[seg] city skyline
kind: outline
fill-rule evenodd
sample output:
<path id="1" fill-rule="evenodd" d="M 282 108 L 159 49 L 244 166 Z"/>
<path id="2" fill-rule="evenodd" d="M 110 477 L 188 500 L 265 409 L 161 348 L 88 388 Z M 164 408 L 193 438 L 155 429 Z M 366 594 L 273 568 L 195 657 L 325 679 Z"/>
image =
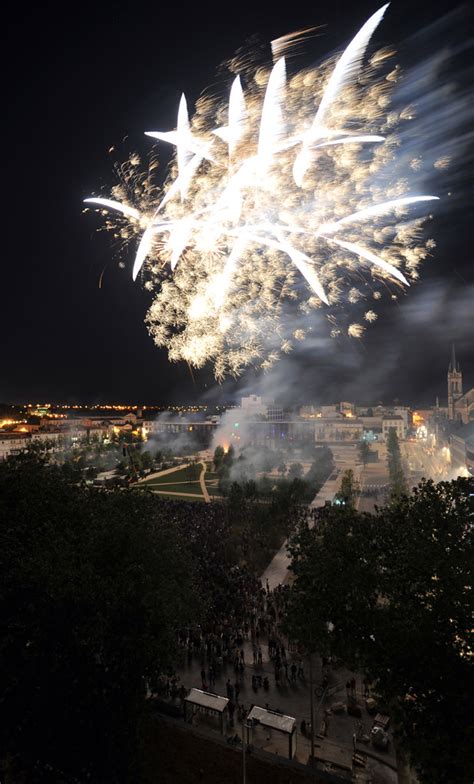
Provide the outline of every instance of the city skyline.
<path id="1" fill-rule="evenodd" d="M 248 381 L 248 377 L 218 385 L 209 384 L 208 388 L 198 389 L 197 385 L 193 385 L 187 398 L 154 400 L 149 393 L 142 397 L 119 398 L 116 394 L 109 397 L 81 397 L 77 394 L 62 398 L 54 393 L 48 397 L 39 397 L 20 395 L 16 398 L 0 400 L 0 405 L 21 407 L 45 405 L 61 408 L 113 408 L 130 409 L 140 407 L 166 410 L 176 408 L 190 409 L 223 408 L 235 406 L 244 394 L 262 394 L 289 408 L 296 407 L 306 404 L 324 405 L 344 400 L 350 400 L 356 405 L 362 406 L 377 405 L 407 405 L 412 409 L 434 407 L 438 402 L 440 407 L 446 408 L 448 404 L 448 394 L 446 384 L 446 373 L 449 365 L 451 353 L 444 362 L 444 372 L 431 389 L 431 396 L 423 389 L 420 397 L 400 397 L 395 394 L 371 395 L 369 385 L 365 396 L 343 395 L 344 388 L 335 382 L 328 387 L 334 391 L 334 396 L 330 395 L 326 386 L 320 394 L 312 394 L 310 389 L 294 394 L 297 384 L 290 385 L 286 393 L 277 388 L 272 397 L 269 393 L 273 386 L 273 374 L 257 379 L 254 384 Z M 461 368 L 466 388 L 472 388 L 473 370 L 464 364 L 463 357 L 456 348 L 459 364 Z M 285 374 L 286 368 L 284 363 L 276 372 Z M 366 386 L 363 381 L 359 388 Z"/>

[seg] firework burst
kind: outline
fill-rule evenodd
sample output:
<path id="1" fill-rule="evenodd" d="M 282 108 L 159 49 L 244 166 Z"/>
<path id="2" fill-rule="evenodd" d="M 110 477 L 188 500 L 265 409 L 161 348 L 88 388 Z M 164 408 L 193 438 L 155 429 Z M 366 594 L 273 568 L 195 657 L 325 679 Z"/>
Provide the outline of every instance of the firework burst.
<path id="1" fill-rule="evenodd" d="M 383 7 L 367 21 L 340 57 L 317 68 L 288 75 L 284 56 L 279 56 L 271 68 L 254 67 L 247 61 L 233 60 L 234 77 L 227 102 L 202 97 L 190 119 L 184 94 L 179 104 L 176 131 L 149 131 L 146 136 L 174 146 L 175 154 L 167 181 L 159 188 L 155 179 L 156 159 L 142 174 L 136 155 L 119 169 L 120 182 L 109 196 L 86 199 L 106 214 L 106 226 L 121 240 L 137 242 L 132 278 L 141 277 L 154 298 L 145 320 L 157 346 L 167 348 L 170 361 L 184 360 L 198 369 L 211 361 L 217 379 L 240 374 L 247 365 L 267 369 L 315 328 L 317 310 L 325 313 L 332 327 L 331 334 L 361 338 L 366 327 L 351 321 L 340 327 L 338 319 L 360 301 L 366 326 L 378 317 L 369 306 L 386 290 L 393 298 L 395 289 L 406 289 L 418 276 L 418 267 L 433 246 L 433 241 L 424 242 L 418 204 L 437 198 L 413 194 L 409 179 L 396 174 L 399 139 L 396 128 L 410 110 L 393 111 L 389 98 L 399 76 L 388 51 L 378 52 L 363 65 L 367 46 L 387 7 Z M 291 49 L 292 41 L 300 43 L 303 32 L 274 41 L 273 54 Z M 414 158 L 411 175 L 418 169 Z"/>

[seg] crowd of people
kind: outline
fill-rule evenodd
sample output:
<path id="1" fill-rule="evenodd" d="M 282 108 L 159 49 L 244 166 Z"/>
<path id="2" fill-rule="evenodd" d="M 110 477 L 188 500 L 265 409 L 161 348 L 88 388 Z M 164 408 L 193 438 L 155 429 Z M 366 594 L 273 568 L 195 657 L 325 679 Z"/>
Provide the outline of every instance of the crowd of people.
<path id="1" fill-rule="evenodd" d="M 225 505 L 217 504 L 194 504 L 178 501 L 162 501 L 168 508 L 169 519 L 178 526 L 190 545 L 205 599 L 205 614 L 195 624 L 179 632 L 178 641 L 184 669 L 200 671 L 200 688 L 213 692 L 217 681 L 232 672 L 225 685 L 231 724 L 235 713 L 240 721 L 246 711 L 242 699 L 242 689 L 256 698 L 261 689 L 266 694 L 272 687 L 305 679 L 303 662 L 296 645 L 286 639 L 282 626 L 290 589 L 288 585 L 279 585 L 272 592 L 268 583 L 262 585 L 260 580 L 243 562 L 235 563 L 228 556 L 228 545 L 232 532 Z M 187 693 L 176 675 L 162 680 L 159 691 L 170 698 L 183 700 Z M 319 510 L 301 510 L 300 519 L 314 524 L 320 515 Z"/>

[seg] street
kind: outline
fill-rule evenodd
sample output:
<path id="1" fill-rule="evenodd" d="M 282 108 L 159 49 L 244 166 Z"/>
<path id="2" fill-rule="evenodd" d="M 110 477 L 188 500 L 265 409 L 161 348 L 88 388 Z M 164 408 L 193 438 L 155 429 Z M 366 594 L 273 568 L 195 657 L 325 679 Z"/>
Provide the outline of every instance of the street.
<path id="1" fill-rule="evenodd" d="M 447 460 L 444 450 L 431 448 L 423 441 L 408 440 L 400 443 L 404 471 L 411 487 L 415 486 L 423 478 L 432 479 L 437 482 L 451 478 L 452 471 L 450 465 Z"/>

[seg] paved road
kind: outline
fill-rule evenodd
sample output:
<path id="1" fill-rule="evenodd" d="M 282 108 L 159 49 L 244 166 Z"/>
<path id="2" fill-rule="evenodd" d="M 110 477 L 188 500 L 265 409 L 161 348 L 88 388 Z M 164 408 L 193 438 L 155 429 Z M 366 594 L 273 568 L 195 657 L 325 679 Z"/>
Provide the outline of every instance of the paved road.
<path id="1" fill-rule="evenodd" d="M 406 475 L 410 478 L 410 482 L 412 486 L 416 485 L 423 477 L 431 479 L 437 482 L 452 478 L 452 468 L 446 459 L 446 457 L 442 450 L 431 450 L 423 441 L 406 441 L 401 444 L 401 449 Z"/>
<path id="2" fill-rule="evenodd" d="M 167 475 L 181 470 L 190 466 L 192 464 L 188 463 L 189 464 L 183 464 L 176 466 L 160 471 L 149 474 L 146 477 L 139 479 L 137 483 L 147 482 L 153 479 Z"/>
<path id="3" fill-rule="evenodd" d="M 310 694 L 308 664 L 303 662 L 305 676 L 294 681 L 284 679 L 277 685 L 275 681 L 273 664 L 269 658 L 266 639 L 260 641 L 263 654 L 263 667 L 252 665 L 252 649 L 250 641 L 244 641 L 245 665 L 244 672 L 239 681 L 240 692 L 238 701 L 248 709 L 253 704 L 282 712 L 297 719 L 297 746 L 296 759 L 304 763 L 308 761 L 311 741 L 300 733 L 300 725 L 303 718 L 309 725 L 310 717 Z M 369 734 L 374 719 L 363 709 L 361 718 L 357 719 L 346 714 L 328 716 L 327 738 L 315 737 L 316 747 L 316 756 L 338 765 L 346 770 L 350 770 L 352 754 L 352 737 L 360 721 L 363 734 Z M 316 736 L 326 710 L 330 709 L 333 704 L 346 701 L 347 697 L 345 684 L 354 674 L 345 669 L 331 671 L 328 693 L 321 706 L 319 695 L 314 698 Z M 377 769 L 379 784 L 396 784 L 397 778 L 391 766 L 396 766 L 392 743 L 389 751 L 381 754 L 382 764 L 372 759 L 369 764 L 372 775 Z M 253 742 L 259 747 L 285 756 L 286 745 L 279 733 L 262 731 L 254 737 Z M 194 687 L 201 688 L 200 663 L 195 657 L 191 663 L 187 662 L 179 672 L 182 681 L 187 688 Z M 212 691 L 221 695 L 226 695 L 226 685 L 228 678 L 234 685 L 236 676 L 232 665 L 226 664 L 217 676 Z M 260 687 L 256 693 L 252 687 L 252 674 L 267 676 L 270 683 L 268 691 Z M 315 689 L 321 694 L 322 668 L 320 660 L 315 657 L 313 677 Z M 363 703 L 362 685 L 360 677 L 355 674 L 358 703 Z M 377 754 L 371 746 L 358 743 L 357 748 L 363 753 L 367 751 Z M 227 731 L 229 735 L 235 732 L 241 733 L 241 726 L 236 722 L 234 730 L 229 727 Z"/>
<path id="4" fill-rule="evenodd" d="M 377 463 L 367 465 L 363 468 L 360 481 L 361 489 L 377 490 L 377 496 L 367 496 L 361 495 L 359 499 L 358 510 L 362 512 L 373 512 L 376 505 L 382 506 L 386 496 L 386 491 L 385 487 L 389 481 L 388 468 L 385 460 L 382 460 Z"/>
<path id="5" fill-rule="evenodd" d="M 289 568 L 291 561 L 287 549 L 287 542 L 286 539 L 281 548 L 276 554 L 260 578 L 262 586 L 265 588 L 269 587 L 273 591 L 278 585 L 288 583 L 289 572 Z M 341 477 L 341 472 L 336 469 L 326 481 L 320 489 L 311 503 L 309 508 L 318 508 L 324 506 L 327 500 L 331 502 L 335 494 L 340 487 Z"/>

